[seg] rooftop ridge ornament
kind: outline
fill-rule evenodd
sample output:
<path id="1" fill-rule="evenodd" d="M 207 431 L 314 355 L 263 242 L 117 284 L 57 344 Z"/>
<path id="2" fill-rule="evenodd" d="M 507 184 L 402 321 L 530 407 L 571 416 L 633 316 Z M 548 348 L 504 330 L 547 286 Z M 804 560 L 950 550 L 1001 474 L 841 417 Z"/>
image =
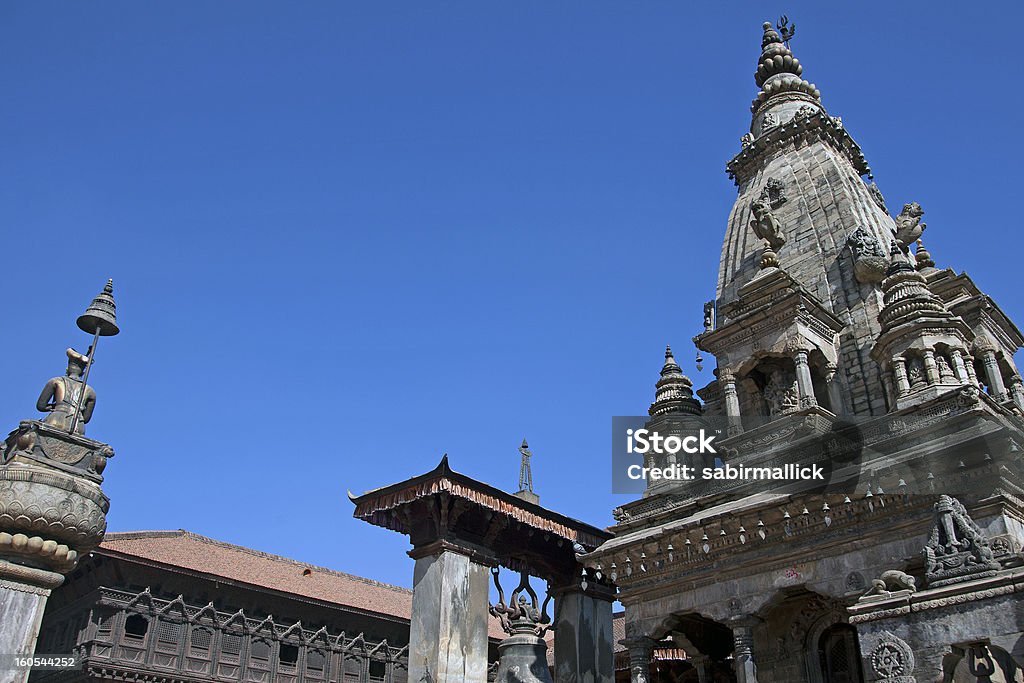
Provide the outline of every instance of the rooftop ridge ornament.
<path id="1" fill-rule="evenodd" d="M 104 289 L 95 297 L 82 315 L 78 317 L 76 324 L 83 331 L 94 334 L 93 342 L 89 349 L 86 357 L 81 389 L 75 402 L 69 433 L 75 433 L 80 419 L 83 415 L 83 408 L 87 395 L 89 374 L 94 360 L 99 337 L 104 336 L 116 336 L 120 331 L 116 321 L 116 303 L 113 296 L 113 279 L 108 279 Z M 88 421 L 90 416 L 86 416 L 84 421 Z"/>
<path id="2" fill-rule="evenodd" d="M 524 438 L 519 449 L 521 456 L 521 464 L 519 478 L 519 489 L 515 495 L 522 499 L 539 505 L 539 496 L 533 491 L 532 472 L 531 463 L 532 453 L 529 448 L 526 438 Z"/>

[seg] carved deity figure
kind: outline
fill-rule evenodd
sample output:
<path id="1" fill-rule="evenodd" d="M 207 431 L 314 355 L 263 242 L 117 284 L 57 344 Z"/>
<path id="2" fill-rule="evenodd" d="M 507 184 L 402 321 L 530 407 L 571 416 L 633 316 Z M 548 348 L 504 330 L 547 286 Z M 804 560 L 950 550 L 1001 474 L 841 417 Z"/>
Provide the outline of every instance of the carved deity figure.
<path id="1" fill-rule="evenodd" d="M 927 225 L 921 221 L 924 211 L 918 203 L 913 202 L 905 205 L 900 214 L 895 217 L 896 231 L 895 235 L 897 241 L 906 254 L 910 245 L 920 238 Z"/>
<path id="2" fill-rule="evenodd" d="M 907 374 L 909 382 L 911 386 L 926 383 L 923 360 L 917 357 L 911 357 L 907 363 Z"/>
<path id="3" fill-rule="evenodd" d="M 770 373 L 764 389 L 764 397 L 770 417 L 776 417 L 799 409 L 799 401 L 795 375 L 782 369 L 776 369 Z"/>
<path id="4" fill-rule="evenodd" d="M 956 379 L 950 363 L 944 354 L 936 353 L 935 358 L 938 372 L 940 376 L 940 380 L 944 382 L 952 381 Z"/>
<path id="5" fill-rule="evenodd" d="M 96 395 L 92 387 L 85 387 L 84 396 L 82 374 L 88 361 L 87 357 L 70 348 L 66 352 L 68 359 L 66 375 L 52 378 L 44 386 L 36 405 L 37 411 L 50 413 L 44 418 L 43 422 L 63 431 L 69 431 L 74 421 L 75 410 L 80 410 L 78 422 L 74 433 L 84 434 L 84 425 L 90 421 L 96 403 Z"/>
<path id="6" fill-rule="evenodd" d="M 777 250 L 786 242 L 781 224 L 772 211 L 767 200 L 759 197 L 751 203 L 752 218 L 750 222 L 750 227 L 758 238 L 767 241 L 772 248 Z"/>

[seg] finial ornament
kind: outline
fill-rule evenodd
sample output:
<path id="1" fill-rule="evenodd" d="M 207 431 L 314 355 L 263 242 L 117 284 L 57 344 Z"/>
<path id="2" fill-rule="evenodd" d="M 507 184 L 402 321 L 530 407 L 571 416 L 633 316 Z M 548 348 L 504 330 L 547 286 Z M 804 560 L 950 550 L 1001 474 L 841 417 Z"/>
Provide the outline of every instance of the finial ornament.
<path id="1" fill-rule="evenodd" d="M 780 265 L 777 255 L 770 244 L 766 240 L 759 265 L 762 270 L 766 270 L 772 268 L 778 268 Z"/>
<path id="2" fill-rule="evenodd" d="M 777 29 L 782 40 L 788 49 L 790 47 L 789 42 L 795 34 L 795 23 L 790 23 L 786 15 L 781 15 L 777 24 Z"/>

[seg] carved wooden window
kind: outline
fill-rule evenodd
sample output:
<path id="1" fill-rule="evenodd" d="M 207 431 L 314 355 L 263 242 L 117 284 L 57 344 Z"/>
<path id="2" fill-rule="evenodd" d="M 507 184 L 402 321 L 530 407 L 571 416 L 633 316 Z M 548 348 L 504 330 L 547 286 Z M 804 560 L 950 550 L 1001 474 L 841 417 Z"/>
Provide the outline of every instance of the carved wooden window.
<path id="1" fill-rule="evenodd" d="M 370 681 L 382 682 L 385 678 L 386 672 L 386 663 L 382 661 L 372 660 L 369 663 L 369 675 Z"/>
<path id="2" fill-rule="evenodd" d="M 193 628 L 190 635 L 189 650 L 190 655 L 198 658 L 209 659 L 210 657 L 212 641 L 212 632 L 210 629 L 198 627 L 199 628 Z"/>
<path id="3" fill-rule="evenodd" d="M 222 635 L 220 649 L 221 655 L 220 660 L 225 663 L 236 664 L 240 663 L 240 656 L 243 639 L 241 635 L 235 633 L 225 632 Z"/>
<path id="4" fill-rule="evenodd" d="M 183 624 L 171 621 L 159 620 L 157 626 L 157 640 L 156 645 L 157 649 L 166 652 L 176 652 L 183 633 Z"/>
<path id="5" fill-rule="evenodd" d="M 326 657 L 323 651 L 313 648 L 308 648 L 306 655 L 306 666 L 308 678 L 323 679 L 326 663 Z"/>
<path id="6" fill-rule="evenodd" d="M 267 640 L 260 638 L 255 638 L 251 641 L 250 664 L 250 668 L 266 671 L 270 671 L 270 662 L 272 654 L 272 646 Z"/>
<path id="7" fill-rule="evenodd" d="M 112 633 L 113 623 L 113 615 L 107 614 L 105 615 L 97 615 L 97 639 L 108 640 L 110 639 Z"/>
<path id="8" fill-rule="evenodd" d="M 281 643 L 279 647 L 279 663 L 281 668 L 287 670 L 294 670 L 297 666 L 299 655 L 299 649 L 297 645 L 289 643 Z"/>
<path id="9" fill-rule="evenodd" d="M 823 683 L 862 683 L 863 679 L 860 667 L 860 657 L 856 629 L 846 624 L 836 624 L 825 631 L 821 636 L 819 642 L 819 654 L 822 670 Z"/>
<path id="10" fill-rule="evenodd" d="M 343 683 L 359 683 L 361 680 L 361 675 L 362 669 L 361 660 L 351 655 L 345 655 L 343 662 Z"/>
<path id="11" fill-rule="evenodd" d="M 124 626 L 124 636 L 126 641 L 138 643 L 143 641 L 149 629 L 149 621 L 143 616 L 139 614 L 131 614 L 126 618 Z"/>

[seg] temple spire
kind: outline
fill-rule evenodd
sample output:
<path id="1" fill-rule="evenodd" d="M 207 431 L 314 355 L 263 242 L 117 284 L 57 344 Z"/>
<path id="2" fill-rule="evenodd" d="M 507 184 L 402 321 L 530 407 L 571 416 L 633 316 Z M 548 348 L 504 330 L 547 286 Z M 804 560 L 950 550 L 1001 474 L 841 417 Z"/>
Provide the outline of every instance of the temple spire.
<path id="1" fill-rule="evenodd" d="M 783 38 L 769 22 L 765 22 L 763 26 L 762 49 L 754 80 L 761 89 L 752 105 L 752 110 L 755 114 L 773 97 L 785 94 L 820 105 L 820 92 L 814 84 L 802 79 L 803 68 Z M 792 30 L 780 22 L 780 28 L 786 32 L 787 40 L 793 35 Z"/>
<path id="2" fill-rule="evenodd" d="M 519 479 L 519 490 L 515 495 L 524 500 L 535 503 L 539 503 L 539 496 L 533 492 L 531 460 L 532 454 L 530 450 L 526 439 L 524 438 L 519 449 L 521 456 L 521 463 Z"/>
<path id="3" fill-rule="evenodd" d="M 693 398 L 692 381 L 683 374 L 681 368 L 675 360 L 670 346 L 666 346 L 665 361 L 656 386 L 656 397 L 649 410 L 651 416 L 669 413 L 689 413 L 699 415 L 701 411 L 699 401 Z"/>

